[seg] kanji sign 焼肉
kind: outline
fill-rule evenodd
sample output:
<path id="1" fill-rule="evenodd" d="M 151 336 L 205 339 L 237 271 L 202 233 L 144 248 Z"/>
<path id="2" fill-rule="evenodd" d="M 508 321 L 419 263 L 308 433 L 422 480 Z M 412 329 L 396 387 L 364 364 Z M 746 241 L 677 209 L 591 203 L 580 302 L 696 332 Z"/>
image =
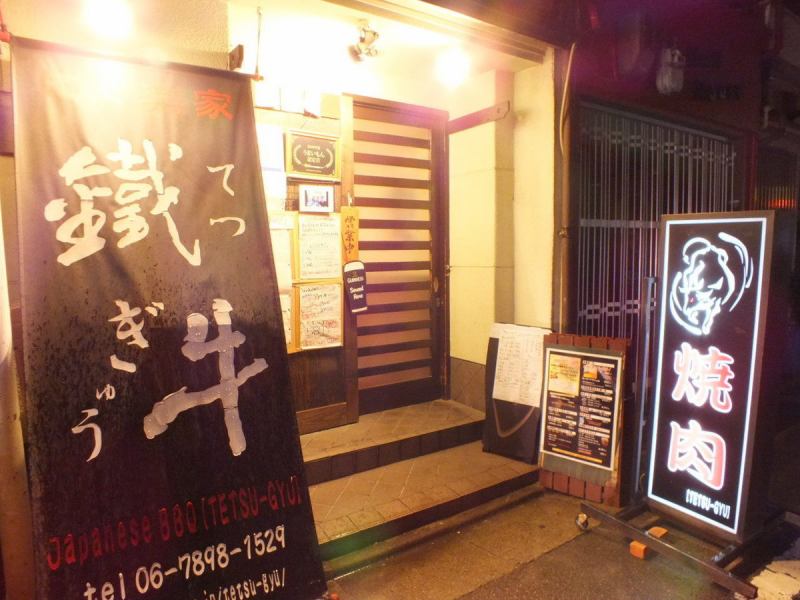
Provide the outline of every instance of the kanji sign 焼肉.
<path id="1" fill-rule="evenodd" d="M 660 316 L 656 368 L 654 412 L 647 497 L 657 505 L 663 506 L 729 538 L 741 535 L 747 492 L 747 476 L 752 455 L 759 360 L 758 349 L 764 325 L 763 289 L 770 217 L 764 214 L 668 217 L 662 225 Z"/>

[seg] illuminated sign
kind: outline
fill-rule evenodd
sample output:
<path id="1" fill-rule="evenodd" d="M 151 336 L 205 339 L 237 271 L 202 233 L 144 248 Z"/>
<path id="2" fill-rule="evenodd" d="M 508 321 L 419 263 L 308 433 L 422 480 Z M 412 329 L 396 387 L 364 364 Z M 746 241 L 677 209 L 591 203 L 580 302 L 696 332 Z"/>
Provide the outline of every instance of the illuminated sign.
<path id="1" fill-rule="evenodd" d="M 765 305 L 762 290 L 766 288 L 772 225 L 770 213 L 738 213 L 734 215 L 689 215 L 665 217 L 662 223 L 662 244 L 660 250 L 660 311 L 650 463 L 647 494 L 649 501 L 725 538 L 740 538 L 744 527 L 756 419 Z"/>

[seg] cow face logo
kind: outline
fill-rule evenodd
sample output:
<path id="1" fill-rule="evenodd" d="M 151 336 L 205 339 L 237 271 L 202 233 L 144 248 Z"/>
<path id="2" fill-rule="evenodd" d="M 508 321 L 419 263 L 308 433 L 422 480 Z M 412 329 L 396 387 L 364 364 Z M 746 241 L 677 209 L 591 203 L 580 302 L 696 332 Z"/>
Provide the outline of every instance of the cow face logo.
<path id="1" fill-rule="evenodd" d="M 685 268 L 677 273 L 672 281 L 669 304 L 672 317 L 688 332 L 695 335 L 706 335 L 710 333 L 716 317 L 724 310 L 728 312 L 732 311 L 740 301 L 744 292 L 751 285 L 753 274 L 753 263 L 745 246 L 739 239 L 721 231 L 715 244 L 705 238 L 695 237 L 687 241 L 682 250 L 682 258 Z"/>

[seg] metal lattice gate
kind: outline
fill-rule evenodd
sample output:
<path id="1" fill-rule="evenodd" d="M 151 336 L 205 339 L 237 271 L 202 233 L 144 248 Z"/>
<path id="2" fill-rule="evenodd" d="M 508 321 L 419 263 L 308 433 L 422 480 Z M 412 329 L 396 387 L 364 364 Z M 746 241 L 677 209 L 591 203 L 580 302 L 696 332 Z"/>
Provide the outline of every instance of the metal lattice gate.
<path id="1" fill-rule="evenodd" d="M 664 122 L 586 103 L 580 106 L 577 132 L 574 142 L 572 182 L 574 207 L 577 211 L 577 245 L 573 271 L 576 333 L 584 335 L 630 338 L 635 349 L 642 280 L 656 275 L 658 222 L 662 214 L 723 211 L 739 209 L 734 190 L 735 148 L 730 139 Z"/>
<path id="2" fill-rule="evenodd" d="M 798 209 L 798 187 L 800 183 L 800 166 L 797 154 L 787 150 L 762 146 L 759 150 L 757 168 L 757 177 L 753 205 L 754 209 Z"/>

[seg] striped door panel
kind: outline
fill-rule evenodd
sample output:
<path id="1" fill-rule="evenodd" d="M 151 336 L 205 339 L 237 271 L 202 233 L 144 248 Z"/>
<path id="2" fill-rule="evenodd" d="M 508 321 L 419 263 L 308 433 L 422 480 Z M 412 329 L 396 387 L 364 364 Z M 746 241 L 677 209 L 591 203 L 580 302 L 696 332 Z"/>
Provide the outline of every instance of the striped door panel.
<path id="1" fill-rule="evenodd" d="M 365 263 L 367 274 L 368 311 L 357 316 L 358 350 L 358 379 L 360 392 L 378 391 L 391 396 L 394 387 L 400 393 L 407 388 L 398 384 L 428 384 L 435 389 L 434 338 L 433 322 L 434 298 L 432 291 L 432 211 L 431 128 L 399 123 L 402 114 L 358 105 L 354 106 L 354 204 L 360 208 L 360 258 Z"/>

